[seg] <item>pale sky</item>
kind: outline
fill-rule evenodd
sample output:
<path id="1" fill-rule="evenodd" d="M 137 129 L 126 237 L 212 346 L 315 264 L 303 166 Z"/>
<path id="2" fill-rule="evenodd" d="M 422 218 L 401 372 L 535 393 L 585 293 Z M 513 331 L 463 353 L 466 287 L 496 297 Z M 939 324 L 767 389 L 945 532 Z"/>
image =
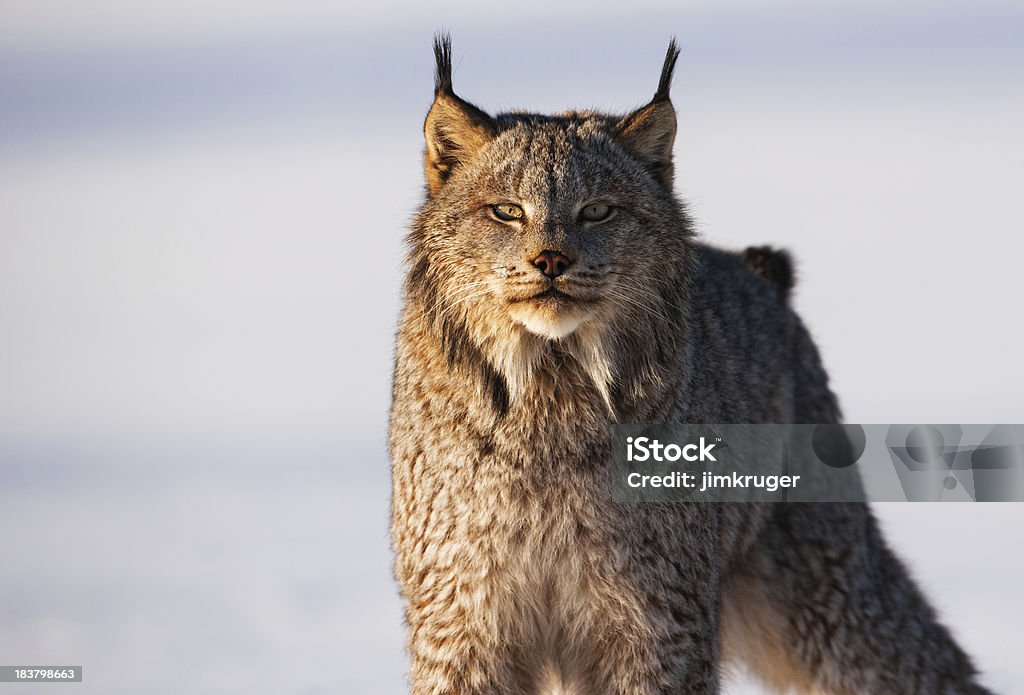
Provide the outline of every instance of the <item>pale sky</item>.
<path id="1" fill-rule="evenodd" d="M 452 23 L 514 33 L 518 38 L 541 22 L 564 26 L 591 21 L 604 22 L 662 14 L 682 17 L 711 14 L 726 17 L 787 15 L 794 18 L 802 14 L 822 12 L 834 15 L 853 10 L 860 13 L 882 11 L 920 16 L 926 12 L 963 9 L 963 3 L 946 0 L 831 0 L 825 3 L 813 0 L 692 0 L 684 5 L 668 0 L 638 0 L 627 4 L 573 0 L 556 4 L 539 0 L 521 0 L 513 5 L 482 6 L 471 0 L 444 0 L 428 3 L 407 0 L 379 3 L 338 2 L 330 0 L 292 0 L 288 3 L 244 0 L 183 0 L 173 3 L 141 3 L 130 0 L 84 0 L 60 5 L 29 0 L 0 0 L 0 44 L 29 48 L 101 47 L 119 44 L 140 44 L 200 39 L 222 40 L 248 36 L 271 39 L 291 32 L 326 26 L 354 33 L 370 30 L 434 26 Z M 980 0 L 969 7 L 972 14 L 1018 8 L 1012 0 Z"/>

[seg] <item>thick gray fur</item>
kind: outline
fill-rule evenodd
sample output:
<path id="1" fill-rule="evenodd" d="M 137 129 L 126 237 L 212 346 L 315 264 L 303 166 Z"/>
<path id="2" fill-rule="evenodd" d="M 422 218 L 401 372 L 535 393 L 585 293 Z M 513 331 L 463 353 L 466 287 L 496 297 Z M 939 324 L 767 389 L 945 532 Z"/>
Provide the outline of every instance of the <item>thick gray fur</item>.
<path id="1" fill-rule="evenodd" d="M 670 48 L 656 98 L 625 117 L 588 112 L 489 115 L 453 95 L 447 37 L 438 37 L 438 89 L 425 126 L 427 195 L 408 236 L 408 274 L 396 351 L 390 436 L 395 570 L 405 607 L 412 693 L 423 695 L 717 693 L 726 666 L 742 662 L 773 688 L 838 695 L 983 694 L 974 669 L 884 541 L 869 507 L 859 504 L 711 505 L 611 503 L 609 428 L 615 422 L 836 423 L 841 415 L 813 341 L 783 296 L 772 275 L 750 270 L 748 257 L 707 247 L 695 239 L 690 219 L 671 187 L 675 116 L 668 93 L 676 48 Z M 565 273 L 550 281 L 532 262 L 545 249 L 573 260 Z M 580 212 L 596 202 L 614 211 L 605 221 L 585 221 Z M 493 204 L 519 205 L 523 217 L 510 221 L 496 217 Z M 535 296 L 552 287 L 570 296 Z"/>

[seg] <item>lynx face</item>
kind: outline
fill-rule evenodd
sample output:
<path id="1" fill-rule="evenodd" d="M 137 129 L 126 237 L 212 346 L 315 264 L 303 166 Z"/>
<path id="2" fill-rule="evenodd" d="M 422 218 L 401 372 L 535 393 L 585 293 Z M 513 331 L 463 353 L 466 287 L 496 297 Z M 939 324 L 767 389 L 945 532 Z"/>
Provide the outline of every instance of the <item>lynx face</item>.
<path id="1" fill-rule="evenodd" d="M 435 99 L 425 122 L 425 168 L 428 196 L 412 229 L 408 290 L 421 301 L 425 315 L 452 351 L 468 344 L 480 351 L 508 380 L 515 382 L 556 343 L 562 351 L 586 352 L 591 362 L 600 362 L 608 352 L 608 337 L 616 326 L 642 323 L 652 316 L 666 318 L 674 278 L 687 254 L 690 235 L 684 214 L 672 194 L 672 148 L 676 124 L 667 89 L 678 50 L 670 45 L 658 92 L 650 103 L 624 117 L 576 111 L 552 116 L 518 113 L 490 116 L 454 94 L 451 87 L 451 53 L 446 39 L 436 44 L 437 69 Z M 607 368 L 589 365 L 597 382 L 610 380 Z"/>
<path id="2" fill-rule="evenodd" d="M 431 203 L 450 213 L 443 232 L 430 237 L 429 255 L 447 265 L 448 295 L 480 307 L 539 336 L 554 340 L 566 337 L 586 322 L 607 320 L 617 313 L 628 313 L 649 303 L 644 284 L 664 245 L 651 231 L 654 221 L 672 215 L 659 197 L 658 182 L 623 150 L 606 118 L 594 115 L 572 114 L 553 117 L 504 116 L 497 120 L 502 130 L 481 148 L 470 163 L 453 173 Z"/>

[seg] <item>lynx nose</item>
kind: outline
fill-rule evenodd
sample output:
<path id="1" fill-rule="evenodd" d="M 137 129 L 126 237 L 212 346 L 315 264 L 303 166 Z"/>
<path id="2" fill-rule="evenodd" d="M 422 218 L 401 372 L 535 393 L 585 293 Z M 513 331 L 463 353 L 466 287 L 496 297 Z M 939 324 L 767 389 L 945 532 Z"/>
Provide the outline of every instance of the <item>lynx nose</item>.
<path id="1" fill-rule="evenodd" d="M 536 267 L 549 279 L 553 279 L 564 273 L 572 265 L 572 260 L 566 256 L 557 251 L 549 250 L 544 250 L 535 258 L 530 262 Z"/>

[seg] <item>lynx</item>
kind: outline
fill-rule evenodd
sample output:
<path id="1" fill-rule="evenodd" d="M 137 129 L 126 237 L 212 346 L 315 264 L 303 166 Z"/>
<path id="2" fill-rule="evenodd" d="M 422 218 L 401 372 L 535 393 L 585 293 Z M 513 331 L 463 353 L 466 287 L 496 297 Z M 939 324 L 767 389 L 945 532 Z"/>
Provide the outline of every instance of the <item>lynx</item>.
<path id="1" fill-rule="evenodd" d="M 393 473 L 392 538 L 408 630 L 411 690 L 417 695 L 717 693 L 725 666 L 741 661 L 772 688 L 838 695 L 984 694 L 974 669 L 882 537 L 866 504 L 613 504 L 609 475 L 610 429 L 614 423 L 838 423 L 841 415 L 815 346 L 787 300 L 794 278 L 787 254 L 765 247 L 732 254 L 699 243 L 684 205 L 673 195 L 673 145 L 677 122 L 669 91 L 678 50 L 672 41 L 651 102 L 623 116 L 576 110 L 554 115 L 515 112 L 491 116 L 453 93 L 450 38 L 437 37 L 435 98 L 424 123 L 426 195 L 408 236 L 407 274 L 396 351 L 389 439 Z"/>

